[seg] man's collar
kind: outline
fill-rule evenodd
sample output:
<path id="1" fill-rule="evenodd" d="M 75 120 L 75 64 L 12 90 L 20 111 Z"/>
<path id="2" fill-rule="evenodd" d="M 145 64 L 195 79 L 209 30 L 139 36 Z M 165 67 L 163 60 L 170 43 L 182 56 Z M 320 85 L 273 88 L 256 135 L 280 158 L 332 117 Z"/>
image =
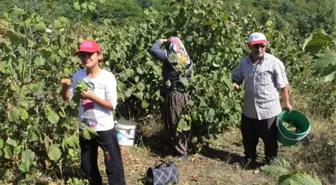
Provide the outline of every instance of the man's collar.
<path id="1" fill-rule="evenodd" d="M 261 57 L 257 63 L 262 63 L 263 62 L 265 58 L 266 53 L 266 51 L 262 57 Z M 251 52 L 249 55 L 249 59 L 252 64 L 253 62 L 253 60 Z"/>

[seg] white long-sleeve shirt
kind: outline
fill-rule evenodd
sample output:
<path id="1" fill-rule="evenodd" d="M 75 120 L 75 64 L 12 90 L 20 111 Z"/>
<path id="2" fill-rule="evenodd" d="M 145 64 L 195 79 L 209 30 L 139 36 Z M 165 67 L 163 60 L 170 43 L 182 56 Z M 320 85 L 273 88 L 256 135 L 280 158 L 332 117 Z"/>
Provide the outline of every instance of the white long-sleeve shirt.
<path id="1" fill-rule="evenodd" d="M 110 101 L 115 109 L 117 105 L 117 85 L 115 77 L 112 73 L 108 71 L 103 69 L 95 78 L 88 78 L 86 69 L 81 69 L 75 73 L 72 80 L 72 84 L 70 88 L 71 97 L 73 97 L 75 88 L 78 82 L 84 80 L 88 86 L 90 91 L 91 91 L 97 96 L 101 99 Z M 100 105 L 95 103 L 90 100 L 82 100 L 81 98 L 80 103 L 78 110 L 79 112 L 79 127 L 82 131 L 85 127 L 82 123 L 88 126 L 92 127 L 97 131 L 104 131 L 112 129 L 114 126 L 114 121 L 112 111 Z"/>

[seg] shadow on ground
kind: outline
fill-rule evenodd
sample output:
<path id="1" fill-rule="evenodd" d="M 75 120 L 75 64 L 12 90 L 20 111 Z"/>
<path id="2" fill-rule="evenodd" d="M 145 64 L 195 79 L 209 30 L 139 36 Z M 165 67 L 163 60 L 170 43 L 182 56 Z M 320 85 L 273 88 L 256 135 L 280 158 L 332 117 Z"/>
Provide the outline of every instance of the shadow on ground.
<path id="1" fill-rule="evenodd" d="M 149 136 L 143 135 L 141 133 L 137 133 L 136 135 L 135 144 L 139 146 L 143 146 L 149 149 L 151 153 L 157 156 L 164 157 L 174 155 L 173 151 L 174 151 L 172 147 L 165 140 L 163 131 L 161 131 Z"/>
<path id="2" fill-rule="evenodd" d="M 208 158 L 214 159 L 218 159 L 229 164 L 239 164 L 244 167 L 250 169 L 254 169 L 264 165 L 264 162 L 258 161 L 254 163 L 247 163 L 244 159 L 244 157 L 238 154 L 223 150 L 220 150 L 209 147 L 205 147 L 201 152 L 200 154 Z"/>

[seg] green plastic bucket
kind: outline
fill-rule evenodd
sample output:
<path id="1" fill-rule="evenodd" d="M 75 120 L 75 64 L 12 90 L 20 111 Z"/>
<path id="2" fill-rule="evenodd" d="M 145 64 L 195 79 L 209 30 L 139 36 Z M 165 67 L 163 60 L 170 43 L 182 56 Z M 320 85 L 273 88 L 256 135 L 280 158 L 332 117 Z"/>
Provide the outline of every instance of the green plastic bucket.
<path id="1" fill-rule="evenodd" d="M 309 119 L 302 113 L 297 110 L 293 109 L 293 110 L 289 112 L 288 110 L 283 111 L 279 116 L 277 122 L 277 132 L 276 137 L 278 141 L 279 142 L 286 146 L 290 146 L 294 145 L 299 141 L 306 137 L 308 134 L 311 128 Z M 289 122 L 293 122 L 292 123 L 298 131 L 296 132 L 289 130 L 283 125 L 283 121 Z"/>

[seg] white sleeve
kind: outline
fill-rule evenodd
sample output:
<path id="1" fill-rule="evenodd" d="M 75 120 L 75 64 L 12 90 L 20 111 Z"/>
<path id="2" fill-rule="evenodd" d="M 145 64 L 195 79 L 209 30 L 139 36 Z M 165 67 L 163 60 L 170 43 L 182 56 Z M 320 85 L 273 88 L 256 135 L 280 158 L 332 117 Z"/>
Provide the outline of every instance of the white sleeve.
<path id="1" fill-rule="evenodd" d="M 276 83 L 277 88 L 280 89 L 281 89 L 285 87 L 289 84 L 288 81 L 285 70 L 285 67 L 283 63 L 279 60 L 278 60 L 275 65 L 274 71 Z"/>
<path id="2" fill-rule="evenodd" d="M 113 109 L 115 109 L 117 105 L 117 83 L 115 77 L 112 73 L 109 72 L 108 74 L 109 74 L 107 79 L 105 79 L 105 100 L 110 101 L 112 103 L 113 107 Z"/>

